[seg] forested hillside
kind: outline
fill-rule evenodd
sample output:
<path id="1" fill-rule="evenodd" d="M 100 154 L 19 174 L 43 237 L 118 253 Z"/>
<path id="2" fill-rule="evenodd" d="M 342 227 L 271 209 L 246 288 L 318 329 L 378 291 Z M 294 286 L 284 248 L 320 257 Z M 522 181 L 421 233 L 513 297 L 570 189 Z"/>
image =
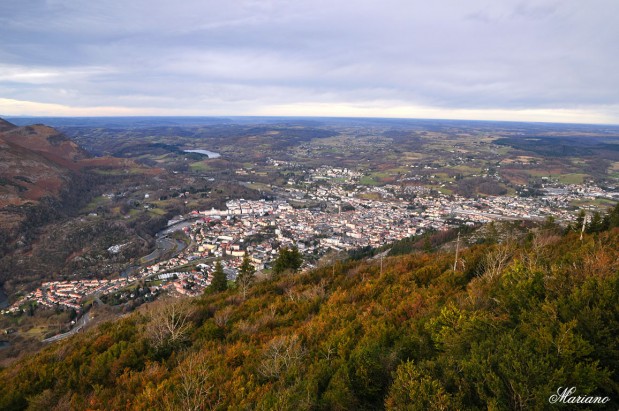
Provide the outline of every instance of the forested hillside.
<path id="1" fill-rule="evenodd" d="M 130 198 L 125 197 L 129 187 L 136 186 L 146 179 L 157 178 L 163 173 L 160 169 L 141 166 L 132 160 L 109 157 L 93 157 L 79 145 L 54 128 L 38 124 L 20 127 L 0 119 L 0 286 L 11 298 L 24 289 L 35 289 L 40 283 L 56 274 L 71 276 L 79 275 L 91 276 L 94 271 L 101 277 L 120 272 L 129 260 L 149 253 L 154 245 L 153 234 L 167 223 L 167 212 L 147 213 L 145 209 L 126 218 L 132 208 Z M 128 244 L 120 254 L 111 256 L 106 249 L 115 244 Z M 105 201 L 113 196 L 117 201 Z M 118 213 L 113 212 L 118 205 Z M 117 199 L 114 193 L 120 193 Z M 102 197 L 105 192 L 109 197 Z"/>
<path id="2" fill-rule="evenodd" d="M 561 387 L 576 387 L 576 393 L 610 397 L 611 402 L 590 409 L 618 409 L 619 393 L 619 229 L 609 215 L 608 229 L 583 236 L 574 229 L 566 234 L 550 225 L 530 232 L 526 237 L 498 243 L 484 243 L 462 250 L 455 272 L 452 252 L 414 253 L 384 259 L 382 269 L 379 260 L 346 261 L 299 274 L 286 274 L 254 284 L 245 296 L 236 288 L 190 300 L 159 301 L 135 313 L 59 343 L 0 372 L 0 409 L 138 409 L 255 409 L 358 410 L 555 409 L 548 399 Z"/>

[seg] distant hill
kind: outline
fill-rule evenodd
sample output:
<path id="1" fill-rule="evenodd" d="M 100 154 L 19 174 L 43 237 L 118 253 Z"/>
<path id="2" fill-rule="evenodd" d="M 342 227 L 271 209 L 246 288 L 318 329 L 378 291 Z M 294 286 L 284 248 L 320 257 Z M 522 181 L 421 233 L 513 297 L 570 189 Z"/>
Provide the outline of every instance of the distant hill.
<path id="1" fill-rule="evenodd" d="M 58 197 L 61 191 L 71 180 L 71 172 L 80 168 L 78 161 L 89 157 L 88 153 L 82 149 L 76 144 L 52 128 L 41 125 L 19 127 L 0 119 L 0 228 L 11 229 L 26 217 L 18 208 L 27 204 L 35 205 L 44 197 Z"/>
<path id="2" fill-rule="evenodd" d="M 37 124 L 37 125 L 18 127 L 7 127 L 0 136 L 3 141 L 37 153 L 49 160 L 70 169 L 77 169 L 76 161 L 90 157 L 88 153 L 67 137 L 53 128 L 43 125 Z M 0 123 L 0 131 L 2 128 L 3 123 Z"/>
<path id="3" fill-rule="evenodd" d="M 63 191 L 68 188 L 75 177 L 80 175 L 83 170 L 96 167 L 119 168 L 136 166 L 132 160 L 109 157 L 94 157 L 69 138 L 55 129 L 41 124 L 23 126 L 19 127 L 0 118 L 0 228 L 7 230 L 14 229 L 26 217 L 21 206 L 36 205 L 43 198 L 58 199 Z"/>
<path id="4" fill-rule="evenodd" d="M 94 157 L 68 137 L 54 128 L 39 124 L 33 125 L 17 126 L 0 118 L 0 287 L 6 286 L 6 280 L 33 281 L 60 270 L 72 261 L 70 257 L 79 256 L 83 247 L 93 244 L 104 236 L 92 234 L 85 243 L 66 244 L 63 239 L 69 238 L 73 228 L 78 231 L 75 218 L 83 212 L 83 207 L 105 187 L 117 188 L 132 180 L 157 175 L 161 170 L 136 164 L 132 159 L 123 159 L 112 157 Z M 56 227 L 50 232 L 46 231 L 49 226 L 64 222 L 70 224 Z M 39 242 L 41 235 L 45 235 L 46 240 Z"/>
<path id="5" fill-rule="evenodd" d="M 5 120 L 0 118 L 0 132 L 1 132 L 17 128 L 17 126 Z"/>

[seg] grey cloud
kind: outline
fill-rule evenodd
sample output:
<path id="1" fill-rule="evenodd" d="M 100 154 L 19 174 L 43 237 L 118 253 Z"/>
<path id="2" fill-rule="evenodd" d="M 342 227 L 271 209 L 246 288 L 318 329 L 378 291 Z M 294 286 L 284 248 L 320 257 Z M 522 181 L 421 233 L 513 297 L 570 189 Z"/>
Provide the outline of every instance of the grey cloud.
<path id="1" fill-rule="evenodd" d="M 221 104 L 234 111 L 234 105 L 288 104 L 312 102 L 348 102 L 352 104 L 391 100 L 408 104 L 452 108 L 509 109 L 554 109 L 616 107 L 619 103 L 619 51 L 617 47 L 619 3 L 613 0 L 572 1 L 440 1 L 436 2 L 393 0 L 379 1 L 189 1 L 139 0 L 135 1 L 105 0 L 94 2 L 32 0 L 8 4 L 0 19 L 0 89 L 2 97 L 83 106 L 123 104 L 132 107 L 196 107 Z M 27 74 L 36 71 L 55 73 L 43 80 Z M 26 74 L 15 76 L 16 68 Z"/>

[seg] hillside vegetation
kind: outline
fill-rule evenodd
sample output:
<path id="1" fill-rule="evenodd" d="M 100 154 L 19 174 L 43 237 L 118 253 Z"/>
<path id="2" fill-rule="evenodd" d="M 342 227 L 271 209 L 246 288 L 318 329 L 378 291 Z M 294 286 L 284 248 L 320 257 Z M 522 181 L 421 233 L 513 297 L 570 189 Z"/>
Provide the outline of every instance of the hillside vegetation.
<path id="1" fill-rule="evenodd" d="M 41 124 L 20 127 L 0 119 L 0 286 L 12 299 L 15 293 L 36 288 L 41 282 L 55 275 L 72 276 L 78 275 L 91 276 L 94 271 L 101 277 L 120 272 L 130 259 L 148 254 L 154 245 L 153 234 L 168 222 L 164 215 L 157 215 L 142 208 L 140 213 L 124 218 L 131 211 L 130 199 L 121 195 L 129 187 L 138 185 L 146 178 L 157 178 L 162 170 L 140 166 L 132 160 L 109 157 L 92 157 L 89 153 L 56 129 Z M 104 193 L 120 193 L 118 200 L 128 211 L 122 216 L 112 213 L 117 202 L 105 201 Z M 110 257 L 107 249 L 114 244 L 127 244 L 122 253 Z"/>
<path id="2" fill-rule="evenodd" d="M 611 401 L 600 408 L 619 406 L 619 228 L 586 234 L 581 242 L 577 231 L 564 234 L 549 225 L 522 238 L 495 244 L 480 244 L 461 251 L 458 265 L 453 272 L 454 254 L 444 252 L 408 254 L 384 259 L 382 273 L 379 260 L 346 261 L 299 274 L 282 274 L 277 278 L 256 283 L 244 297 L 234 288 L 195 299 L 159 301 L 133 314 L 57 344 L 0 372 L 0 409 L 122 409 L 141 410 L 164 409 L 252 409 L 359 410 L 554 409 L 547 399 L 561 387 L 577 387 L 577 393 L 611 397 Z"/>

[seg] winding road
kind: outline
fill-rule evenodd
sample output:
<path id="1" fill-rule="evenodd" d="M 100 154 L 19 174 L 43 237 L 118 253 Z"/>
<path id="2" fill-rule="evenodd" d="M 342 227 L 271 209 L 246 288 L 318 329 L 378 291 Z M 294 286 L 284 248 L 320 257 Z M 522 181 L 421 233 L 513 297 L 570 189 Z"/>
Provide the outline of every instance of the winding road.
<path id="1" fill-rule="evenodd" d="M 194 217 L 181 221 L 166 228 L 157 234 L 156 248 L 153 252 L 146 256 L 142 257 L 142 264 L 147 265 L 157 260 L 172 251 L 174 256 L 179 254 L 188 246 L 182 241 L 166 237 L 174 231 L 182 230 L 183 228 L 191 225 L 192 221 L 198 219 Z M 61 340 L 67 338 L 83 329 L 87 325 L 90 320 L 90 316 L 87 311 L 69 332 L 56 335 L 43 340 L 44 343 L 49 343 Z M 101 305 L 102 304 L 97 295 L 95 297 Z M 128 267 L 129 271 L 137 267 Z"/>
<path id="2" fill-rule="evenodd" d="M 65 333 L 56 335 L 43 340 L 44 343 L 53 342 L 61 340 L 67 338 L 76 333 L 80 331 L 87 325 L 90 320 L 90 316 L 88 312 L 86 312 L 70 331 Z"/>

